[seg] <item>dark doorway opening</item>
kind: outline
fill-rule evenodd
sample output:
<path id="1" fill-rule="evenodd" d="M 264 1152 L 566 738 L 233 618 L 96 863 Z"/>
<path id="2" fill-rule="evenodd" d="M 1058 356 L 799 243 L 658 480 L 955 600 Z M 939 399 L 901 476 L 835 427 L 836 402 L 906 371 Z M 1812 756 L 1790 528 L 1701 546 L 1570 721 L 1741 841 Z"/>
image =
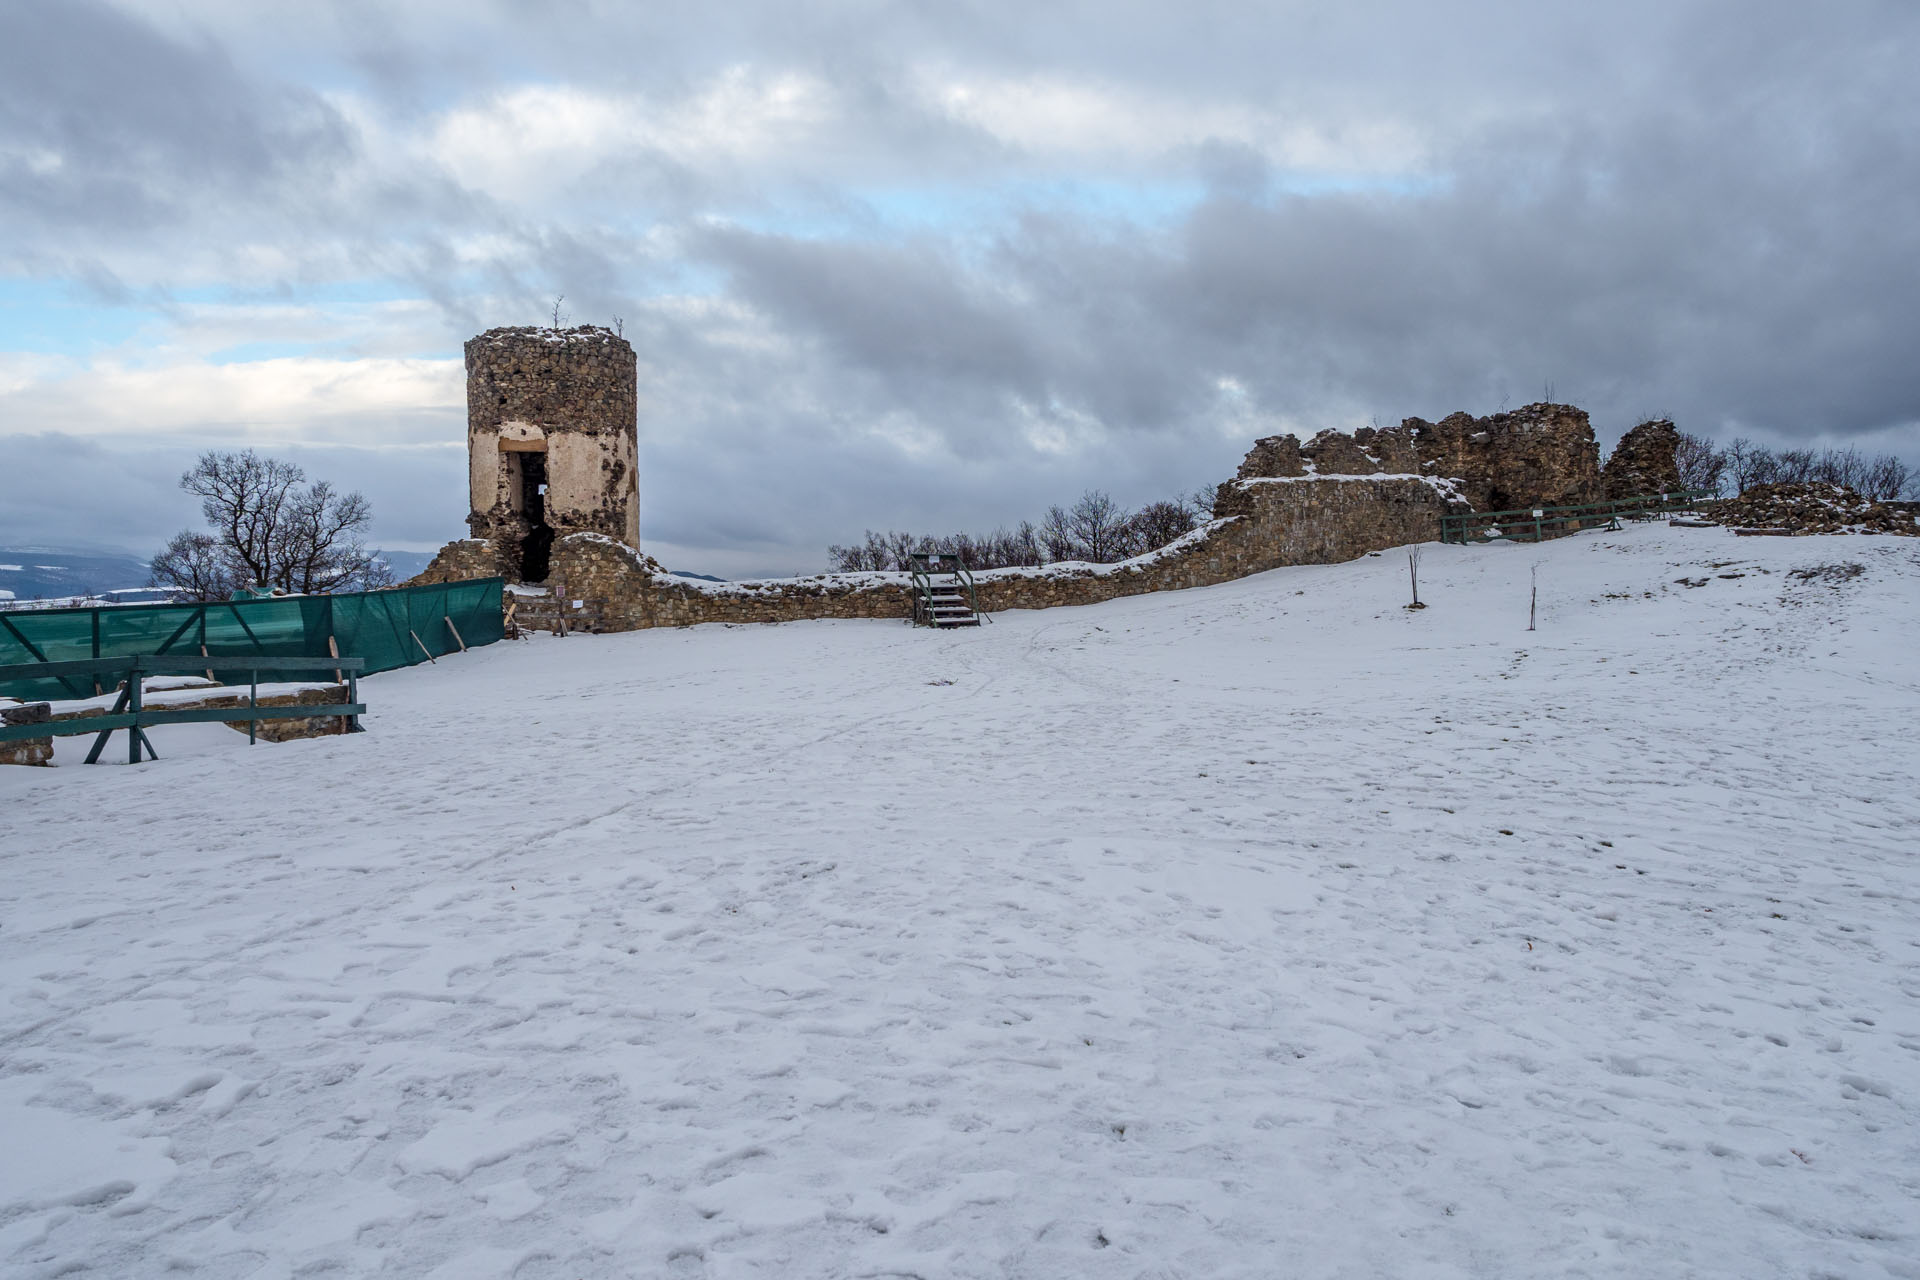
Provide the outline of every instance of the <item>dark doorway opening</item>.
<path id="1" fill-rule="evenodd" d="M 520 453 L 521 508 L 530 530 L 520 543 L 521 580 L 530 583 L 544 582 L 549 575 L 551 550 L 555 533 L 546 521 L 547 458 L 544 452 Z"/>

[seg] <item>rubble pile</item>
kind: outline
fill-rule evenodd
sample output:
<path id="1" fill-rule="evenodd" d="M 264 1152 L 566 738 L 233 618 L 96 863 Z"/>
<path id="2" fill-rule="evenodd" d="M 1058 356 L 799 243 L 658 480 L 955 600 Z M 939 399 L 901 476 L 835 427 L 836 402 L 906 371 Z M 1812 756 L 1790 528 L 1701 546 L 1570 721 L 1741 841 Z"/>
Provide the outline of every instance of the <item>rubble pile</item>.
<path id="1" fill-rule="evenodd" d="M 1920 536 L 1920 516 L 1903 505 L 1866 500 L 1850 487 L 1827 483 L 1785 483 L 1754 486 L 1736 498 L 1713 506 L 1706 516 L 1715 523 L 1732 527 L 1782 529 L 1797 533 L 1888 533 Z"/>

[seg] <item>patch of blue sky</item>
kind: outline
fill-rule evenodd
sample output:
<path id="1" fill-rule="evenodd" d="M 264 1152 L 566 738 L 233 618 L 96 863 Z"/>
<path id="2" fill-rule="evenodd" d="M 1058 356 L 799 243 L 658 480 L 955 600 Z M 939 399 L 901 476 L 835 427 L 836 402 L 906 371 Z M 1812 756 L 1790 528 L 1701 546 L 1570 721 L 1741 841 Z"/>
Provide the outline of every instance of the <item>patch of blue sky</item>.
<path id="1" fill-rule="evenodd" d="M 712 264 L 694 259 L 683 259 L 667 262 L 650 264 L 642 277 L 634 281 L 631 293 L 638 298 L 699 297 L 718 297 L 727 292 L 728 276 L 726 271 Z"/>
<path id="2" fill-rule="evenodd" d="M 772 208 L 736 214 L 728 220 L 754 231 L 805 239 L 876 238 L 932 233 L 963 236 L 994 233 L 1025 213 L 1040 212 L 1126 225 L 1150 231 L 1172 229 L 1208 198 L 1213 188 L 1198 178 L 1182 177 L 1140 181 L 1115 178 L 1021 179 L 989 184 L 942 184 L 854 189 L 838 199 L 797 200 Z M 1277 171 L 1266 176 L 1264 198 L 1371 192 L 1385 195 L 1417 197 L 1435 192 L 1441 183 L 1426 175 Z"/>
<path id="3" fill-rule="evenodd" d="M 292 341 L 249 341 L 207 352 L 202 358 L 205 363 L 216 365 L 245 364 L 269 360 L 346 354 L 341 352 L 329 352 L 327 343 Z"/>
<path id="4" fill-rule="evenodd" d="M 1269 186 L 1272 193 L 1305 196 L 1356 193 L 1375 193 L 1392 196 L 1420 197 L 1437 194 L 1446 187 L 1446 179 L 1434 175 L 1413 173 L 1340 173 L 1303 171 L 1277 173 L 1272 176 Z"/>
<path id="5" fill-rule="evenodd" d="M 115 296 L 85 281 L 58 278 L 0 277 L 0 350 L 82 358 L 138 340 L 160 342 L 181 308 L 278 305 L 348 312 L 416 297 L 416 292 L 393 281 L 373 279 L 249 288 L 212 284 L 147 290 Z M 310 344 L 250 344 L 246 347 L 277 345 L 287 355 Z M 225 363 L 230 357 L 222 352 L 215 361 Z M 239 358 L 263 358 L 257 354 Z"/>
<path id="6" fill-rule="evenodd" d="M 1046 211 L 1152 227 L 1172 225 L 1206 194 L 1203 185 L 1189 181 L 1131 182 L 1122 180 L 1058 178 L 975 184 L 952 183 L 856 188 L 834 198 L 799 199 L 731 215 L 726 220 L 753 231 L 802 239 L 879 238 L 927 233 L 953 234 L 990 233 L 1029 211 Z"/>
<path id="7" fill-rule="evenodd" d="M 935 187 L 878 189 L 859 193 L 855 198 L 883 224 L 903 230 L 956 230 L 1002 222 L 1027 211 L 1059 212 L 1147 227 L 1167 227 L 1186 215 L 1206 194 L 1203 184 L 1186 180 L 1130 182 L 1121 179 L 1025 179 L 986 187 Z"/>
<path id="8" fill-rule="evenodd" d="M 148 320 L 149 314 L 143 309 L 104 304 L 86 290 L 67 281 L 14 277 L 0 279 L 0 351 L 84 358 L 92 352 L 130 340 Z"/>
<path id="9" fill-rule="evenodd" d="M 365 306 L 412 300 L 419 296 L 418 290 L 391 278 L 369 277 L 360 279 L 306 282 L 288 281 L 266 286 L 208 285 L 169 290 L 167 296 L 173 303 L 217 305 L 279 303 L 318 307 L 333 306 Z"/>

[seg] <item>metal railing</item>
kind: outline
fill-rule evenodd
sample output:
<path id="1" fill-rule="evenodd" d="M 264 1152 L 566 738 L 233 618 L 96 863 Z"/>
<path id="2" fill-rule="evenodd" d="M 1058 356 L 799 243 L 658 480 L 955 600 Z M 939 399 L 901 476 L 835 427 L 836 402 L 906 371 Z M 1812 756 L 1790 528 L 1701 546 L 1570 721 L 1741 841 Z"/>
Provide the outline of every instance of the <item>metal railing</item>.
<path id="1" fill-rule="evenodd" d="M 126 677 L 113 708 L 102 715 L 0 726 L 0 742 L 97 733 L 85 762 L 96 763 L 112 732 L 125 729 L 129 737 L 129 763 L 141 763 L 143 746 L 148 758 L 159 758 L 143 729 L 168 723 L 247 722 L 249 743 L 254 743 L 259 721 L 339 716 L 347 720 L 347 732 L 363 732 L 358 719 L 366 711 L 357 694 L 357 678 L 366 661 L 358 657 L 198 657 L 138 655 L 0 667 L 0 681 L 31 676 Z M 249 695 L 246 707 L 149 707 L 144 704 L 144 677 L 150 675 L 207 675 L 217 671 L 249 674 Z M 347 702 L 261 708 L 258 704 L 259 675 L 293 671 L 330 671 L 347 685 Z M 230 696 L 226 688 L 204 690 L 211 696 Z"/>
<path id="2" fill-rule="evenodd" d="M 909 566 L 914 595 L 913 620 L 915 625 L 939 626 L 934 601 L 935 577 L 948 577 L 953 588 L 964 588 L 971 613 L 977 619 L 978 609 L 973 576 L 959 556 L 952 552 L 910 553 Z"/>
<path id="3" fill-rule="evenodd" d="M 1442 515 L 1442 543 L 1466 544 L 1471 541 L 1539 541 L 1602 525 L 1616 525 L 1621 516 L 1632 518 L 1690 508 L 1702 499 L 1714 496 L 1711 490 L 1683 490 L 1576 505 Z"/>

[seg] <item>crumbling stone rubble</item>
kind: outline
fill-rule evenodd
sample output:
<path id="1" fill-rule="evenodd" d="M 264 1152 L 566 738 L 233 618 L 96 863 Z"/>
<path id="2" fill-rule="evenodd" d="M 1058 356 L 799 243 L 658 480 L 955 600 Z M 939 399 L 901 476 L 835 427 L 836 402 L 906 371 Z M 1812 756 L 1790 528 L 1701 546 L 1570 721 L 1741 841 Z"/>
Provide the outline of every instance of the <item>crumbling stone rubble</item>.
<path id="1" fill-rule="evenodd" d="M 1238 470 L 1236 479 L 1285 478 L 1312 475 L 1419 475 L 1421 471 L 1411 432 L 1403 428 L 1362 428 L 1349 435 L 1334 429 L 1323 430 L 1303 446 L 1293 434 L 1258 439 Z"/>
<path id="2" fill-rule="evenodd" d="M 1571 405 L 1542 402 L 1479 419 L 1459 411 L 1434 424 L 1418 418 L 1405 419 L 1402 425 L 1412 432 L 1424 474 L 1458 479 L 1463 494 L 1476 510 L 1493 511 L 1586 504 L 1602 498 L 1598 448 L 1586 411 Z"/>
<path id="3" fill-rule="evenodd" d="M 1671 420 L 1655 419 L 1640 423 L 1624 435 L 1605 464 L 1602 475 L 1606 498 L 1622 498 L 1679 491 L 1683 487 L 1676 459 L 1681 436 Z"/>
<path id="4" fill-rule="evenodd" d="M 1713 505 L 1704 518 L 1729 527 L 1780 529 L 1809 534 L 1876 533 L 1920 536 L 1920 517 L 1906 505 L 1869 501 L 1847 486 L 1825 483 L 1757 485 L 1734 499 Z"/>
<path id="5" fill-rule="evenodd" d="M 0 765 L 48 766 L 52 763 L 53 743 L 51 735 L 45 737 L 0 742 Z M 49 703 L 22 703 L 9 699 L 0 699 L 0 725 L 11 726 L 44 724 L 51 720 Z"/>

